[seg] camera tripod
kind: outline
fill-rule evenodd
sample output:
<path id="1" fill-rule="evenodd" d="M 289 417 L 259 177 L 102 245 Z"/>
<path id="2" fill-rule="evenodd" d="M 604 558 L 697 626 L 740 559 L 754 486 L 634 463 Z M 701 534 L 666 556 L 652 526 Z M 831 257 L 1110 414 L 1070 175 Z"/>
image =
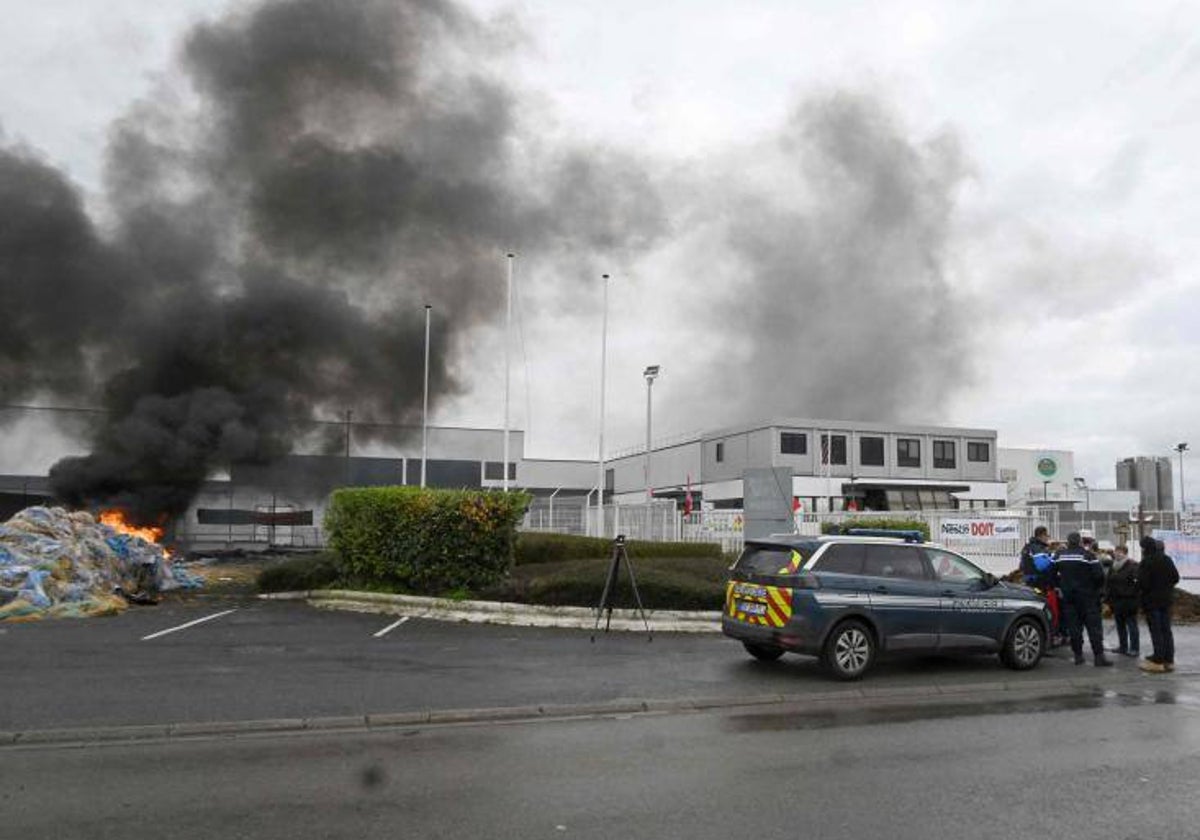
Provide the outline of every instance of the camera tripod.
<path id="1" fill-rule="evenodd" d="M 609 633 L 613 609 L 612 601 L 614 597 L 622 560 L 628 571 L 631 586 L 637 605 L 648 635 L 648 642 L 652 642 L 652 635 L 637 585 L 633 566 L 627 554 L 624 535 L 618 535 L 613 542 L 612 554 L 606 580 L 599 604 L 596 611 L 596 622 L 590 641 L 595 641 L 601 618 L 606 613 L 604 632 Z"/>

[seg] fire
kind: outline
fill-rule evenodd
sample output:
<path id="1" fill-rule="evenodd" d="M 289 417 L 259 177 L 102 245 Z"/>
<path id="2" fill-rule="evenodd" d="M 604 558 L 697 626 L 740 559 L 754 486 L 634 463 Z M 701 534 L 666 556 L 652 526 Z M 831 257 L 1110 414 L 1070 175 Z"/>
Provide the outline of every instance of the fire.
<path id="1" fill-rule="evenodd" d="M 123 512 L 114 509 L 101 512 L 98 517 L 100 522 L 121 533 L 137 537 L 147 542 L 157 544 L 164 534 L 164 530 L 160 527 L 154 526 L 137 526 L 128 521 Z"/>

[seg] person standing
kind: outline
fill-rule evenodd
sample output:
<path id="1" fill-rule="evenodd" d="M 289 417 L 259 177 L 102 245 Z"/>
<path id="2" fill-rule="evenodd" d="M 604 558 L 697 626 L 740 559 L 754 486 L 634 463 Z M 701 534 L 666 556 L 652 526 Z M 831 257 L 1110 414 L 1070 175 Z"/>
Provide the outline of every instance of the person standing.
<path id="1" fill-rule="evenodd" d="M 1174 643 L 1170 614 L 1174 588 L 1179 581 L 1179 575 L 1173 561 L 1165 552 L 1161 543 L 1150 536 L 1143 536 L 1139 542 L 1143 554 L 1138 577 L 1142 608 L 1145 614 L 1153 646 L 1153 652 L 1139 667 L 1150 674 L 1174 671 Z"/>
<path id="2" fill-rule="evenodd" d="M 1025 584 L 1041 592 L 1046 599 L 1052 617 L 1051 644 L 1061 644 L 1061 636 L 1063 629 L 1061 606 L 1057 595 L 1053 571 L 1049 561 L 1052 556 L 1048 529 L 1044 526 L 1040 525 L 1035 528 L 1033 535 L 1022 549 L 1020 557 L 1019 566 Z"/>
<path id="3" fill-rule="evenodd" d="M 1068 535 L 1066 547 L 1056 553 L 1053 569 L 1063 598 L 1063 612 L 1076 666 L 1084 663 L 1083 632 L 1085 628 L 1093 652 L 1094 664 L 1098 667 L 1108 667 L 1115 664 L 1105 656 L 1103 645 L 1103 631 L 1100 614 L 1100 600 L 1104 584 L 1104 571 L 1096 557 L 1082 546 L 1080 533 L 1073 532 Z"/>
<path id="4" fill-rule="evenodd" d="M 1111 570 L 1108 575 L 1106 587 L 1106 600 L 1112 610 L 1117 631 L 1118 641 L 1117 653 L 1128 656 L 1139 656 L 1139 630 L 1137 620 L 1139 601 L 1138 574 L 1140 565 L 1129 559 L 1126 546 L 1120 545 L 1115 548 Z"/>

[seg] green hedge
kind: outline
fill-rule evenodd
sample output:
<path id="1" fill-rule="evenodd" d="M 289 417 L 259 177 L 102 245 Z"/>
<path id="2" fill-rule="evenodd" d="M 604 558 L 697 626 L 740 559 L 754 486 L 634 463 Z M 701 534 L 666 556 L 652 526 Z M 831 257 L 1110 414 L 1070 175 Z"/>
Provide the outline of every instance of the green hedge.
<path id="1" fill-rule="evenodd" d="M 915 530 L 921 532 L 926 540 L 930 540 L 930 530 L 928 524 L 922 520 L 907 519 L 881 516 L 858 516 L 839 523 L 828 522 L 822 523 L 822 534 L 846 534 L 850 529 L 861 528 L 900 530 L 911 531 Z"/>
<path id="2" fill-rule="evenodd" d="M 265 592 L 305 591 L 330 587 L 338 580 L 339 572 L 335 560 L 330 554 L 321 554 L 292 558 L 264 567 L 258 574 L 256 580 L 259 591 Z"/>
<path id="3" fill-rule="evenodd" d="M 550 533 L 523 532 L 518 535 L 515 562 L 517 566 L 591 558 L 611 557 L 612 540 L 599 538 Z M 721 557 L 721 547 L 712 543 L 689 543 L 628 541 L 627 552 L 633 558 L 667 557 Z"/>
<path id="4" fill-rule="evenodd" d="M 727 561 L 719 555 L 715 557 L 659 557 L 633 560 L 640 595 L 646 609 L 690 609 L 719 610 L 723 606 Z M 607 558 L 579 558 L 556 563 L 532 564 L 516 568 L 507 580 L 480 593 L 479 597 L 546 605 L 596 606 L 600 599 L 610 562 Z M 635 606 L 626 570 L 623 564 L 613 601 L 614 607 L 631 608 Z"/>
<path id="5" fill-rule="evenodd" d="M 371 582 L 415 593 L 441 594 L 448 590 L 472 590 L 500 582 L 512 566 L 516 528 L 531 499 L 527 493 L 437 490 L 414 487 L 344 488 L 333 492 L 324 522 L 331 548 L 336 554 L 340 575 L 347 580 Z"/>

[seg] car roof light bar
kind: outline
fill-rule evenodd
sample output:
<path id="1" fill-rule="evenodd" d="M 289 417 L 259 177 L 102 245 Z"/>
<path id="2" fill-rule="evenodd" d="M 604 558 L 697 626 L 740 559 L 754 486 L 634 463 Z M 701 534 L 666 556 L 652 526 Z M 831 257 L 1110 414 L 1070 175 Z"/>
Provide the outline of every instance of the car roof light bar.
<path id="1" fill-rule="evenodd" d="M 921 543 L 925 542 L 924 536 L 920 531 L 914 530 L 855 528 L 847 530 L 847 535 L 863 537 L 879 537 L 901 539 L 909 543 Z"/>

